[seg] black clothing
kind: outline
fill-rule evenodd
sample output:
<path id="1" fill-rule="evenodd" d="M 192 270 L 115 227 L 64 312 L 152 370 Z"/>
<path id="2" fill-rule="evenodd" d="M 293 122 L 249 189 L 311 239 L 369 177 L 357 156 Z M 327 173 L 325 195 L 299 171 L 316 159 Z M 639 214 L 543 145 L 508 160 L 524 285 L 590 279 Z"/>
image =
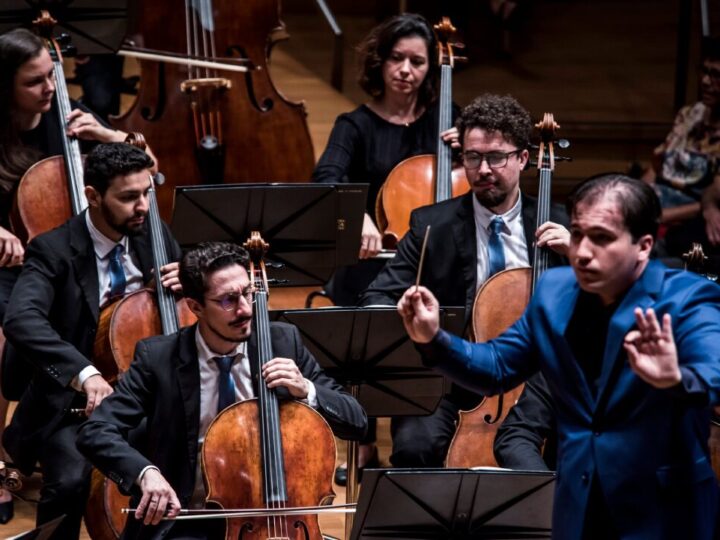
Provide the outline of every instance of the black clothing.
<path id="1" fill-rule="evenodd" d="M 52 108 L 47 112 L 42 114 L 40 122 L 36 127 L 31 130 L 21 133 L 20 138 L 23 144 L 39 151 L 42 159 L 44 158 L 63 154 L 62 134 L 64 129 L 65 122 L 60 121 L 56 100 L 52 99 Z M 92 111 L 82 104 L 74 100 L 70 100 L 71 110 L 79 109 L 85 112 L 91 113 L 102 126 L 109 127 L 108 124 Z M 100 142 L 94 141 L 79 140 L 80 149 L 83 154 L 90 152 Z"/>
<path id="2" fill-rule="evenodd" d="M 439 111 L 437 102 L 430 106 L 416 121 L 406 126 L 388 122 L 376 114 L 365 104 L 352 111 L 338 116 L 332 131 L 326 148 L 313 173 L 313 183 L 370 183 L 366 204 L 366 212 L 374 221 L 376 200 L 379 190 L 394 167 L 405 159 L 421 154 L 436 154 L 439 130 L 438 123 Z M 360 296 L 385 265 L 386 260 L 364 260 L 355 265 L 340 267 L 324 288 L 336 305 L 357 305 Z M 459 108 L 453 106 L 453 123 L 459 112 Z"/>
<path id="3" fill-rule="evenodd" d="M 200 405 L 200 374 L 195 337 L 196 327 L 192 325 L 171 336 L 161 336 L 139 341 L 134 360 L 113 394 L 103 401 L 80 430 L 77 442 L 78 448 L 125 493 L 132 493 L 134 505 L 139 501 L 140 491 L 135 482 L 142 470 L 149 465 L 156 465 L 174 489 L 183 508 L 187 508 L 194 490 L 198 448 Z M 363 436 L 366 426 L 366 416 L 359 403 L 323 372 L 315 360 L 304 346 L 296 327 L 282 323 L 271 323 L 272 348 L 275 356 L 294 359 L 303 375 L 314 383 L 318 402 L 318 412 L 326 419 L 338 437 L 357 439 Z M 173 524 L 166 522 L 154 527 L 144 527 L 139 521 L 129 518 L 124 539 L 151 538 Z M 142 453 L 130 446 L 124 435 L 147 418 L 147 446 Z M 256 394 L 258 380 L 257 339 L 254 331 L 248 343 L 251 374 Z M 239 477 L 238 489 L 243 489 L 243 480 Z"/>
<path id="4" fill-rule="evenodd" d="M 574 356 L 582 369 L 593 396 L 596 397 L 602 369 L 606 337 L 610 320 L 620 302 L 615 303 L 611 306 L 604 306 L 599 296 L 585 291 L 580 291 L 576 305 L 565 334 Z"/>
<path id="5" fill-rule="evenodd" d="M 353 111 L 338 116 L 328 141 L 326 148 L 313 173 L 313 182 L 322 183 L 370 183 L 366 207 L 366 211 L 374 220 L 375 212 L 375 202 L 380 188 L 393 168 L 403 160 L 416 155 L 436 153 L 438 141 L 438 106 L 437 102 L 428 107 L 424 113 L 414 122 L 406 126 L 388 122 L 376 114 L 366 105 L 362 105 Z M 453 106 L 453 124 L 459 113 L 459 107 Z"/>
<path id="6" fill-rule="evenodd" d="M 557 434 L 554 404 L 547 383 L 541 373 L 537 373 L 525 382 L 525 387 L 516 404 L 510 410 L 497 432 L 494 443 L 494 454 L 499 466 L 512 469 L 525 470 L 555 470 L 557 455 Z"/>
<path id="7" fill-rule="evenodd" d="M 10 298 L 4 323 L 6 342 L 3 363 L 29 361 L 35 367 L 32 381 L 24 392 L 13 417 L 3 436 L 4 447 L 24 474 L 30 474 L 39 459 L 44 470 L 53 468 L 53 463 L 44 463 L 45 459 L 58 463 L 66 463 L 65 453 L 58 449 L 44 454 L 43 449 L 56 432 L 68 424 L 69 409 L 81 405 L 83 395 L 71 388 L 71 382 L 91 361 L 99 314 L 99 283 L 94 246 L 86 225 L 84 211 L 60 227 L 36 237 L 28 245 L 23 268 Z M 62 495 L 70 490 L 83 490 L 83 486 L 69 486 L 54 490 L 61 499 L 54 502 L 52 512 L 39 507 L 38 516 L 48 519 L 67 512 L 71 517 L 64 520 L 54 538 L 72 539 L 73 518 L 80 519 L 75 507 L 85 502 Z M 130 246 L 138 261 L 145 283 L 152 281 L 152 256 L 149 233 L 145 227 L 139 235 L 130 237 Z M 164 226 L 163 234 L 169 261 L 179 260 L 182 251 Z M 73 475 L 70 481 L 84 483 L 90 479 Z M 41 506 L 48 502 L 44 485 Z M 76 452 L 73 446 L 66 449 L 69 456 Z M 61 512 L 63 504 L 68 506 Z"/>

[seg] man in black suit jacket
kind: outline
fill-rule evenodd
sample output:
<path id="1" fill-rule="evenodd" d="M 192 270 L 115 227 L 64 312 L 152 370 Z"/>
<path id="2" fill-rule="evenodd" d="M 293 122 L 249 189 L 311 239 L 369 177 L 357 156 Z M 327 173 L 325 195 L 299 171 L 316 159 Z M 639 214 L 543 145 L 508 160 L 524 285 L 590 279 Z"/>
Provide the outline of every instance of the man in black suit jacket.
<path id="1" fill-rule="evenodd" d="M 182 329 L 178 334 L 147 339 L 138 344 L 134 361 L 112 396 L 105 400 L 81 429 L 77 446 L 103 473 L 116 482 L 123 492 L 132 493 L 137 519 L 129 517 L 124 538 L 207 538 L 211 536 L 206 525 L 165 522 L 159 524 L 166 510 L 171 517 L 182 507 L 205 505 L 204 487 L 199 475 L 198 453 L 210 423 L 228 402 L 256 397 L 258 384 L 278 389 L 279 396 L 303 401 L 321 413 L 338 437 L 354 439 L 363 437 L 368 419 L 359 403 L 323 372 L 303 344 L 295 326 L 272 322 L 270 329 L 274 358 L 259 369 L 256 335 L 253 322 L 253 292 L 248 273 L 248 255 L 244 249 L 233 244 L 218 242 L 203 244 L 186 254 L 181 262 L 180 277 L 188 305 L 198 318 L 197 325 Z M 147 421 L 147 446 L 140 452 L 127 441 L 127 432 L 143 421 Z M 216 364 L 218 357 L 230 358 L 231 400 L 224 402 L 223 389 L 227 381 Z"/>
<path id="2" fill-rule="evenodd" d="M 520 193 L 520 175 L 528 161 L 532 122 L 527 111 L 512 97 L 486 94 L 477 98 L 463 110 L 457 124 L 463 149 L 462 158 L 471 189 L 469 194 L 412 211 L 409 231 L 399 244 L 397 253 L 370 285 L 361 298 L 361 305 L 395 304 L 409 287 L 415 283 L 426 226 L 431 226 L 420 283 L 433 291 L 442 306 L 464 306 L 466 325 L 470 321 L 476 292 L 491 274 L 488 247 L 490 240 L 489 224 L 498 217 L 502 218 L 501 236 L 506 269 L 533 265 L 533 242 L 551 248 L 549 266 L 564 264 L 563 256 L 569 240 L 566 213 L 559 207 L 551 207 L 550 220 L 537 229 L 537 199 Z M 431 416 L 394 418 L 392 423 L 393 451 L 390 459 L 393 465 L 403 467 L 442 467 L 460 410 L 472 409 L 479 401 L 480 397 L 454 385 Z"/>
<path id="3" fill-rule="evenodd" d="M 154 162 L 141 150 L 121 142 L 99 146 L 88 155 L 85 167 L 86 194 L 89 208 L 60 227 L 35 238 L 28 246 L 23 269 L 12 293 L 3 326 L 7 341 L 5 362 L 29 361 L 35 369 L 32 380 L 23 393 L 11 423 L 4 433 L 3 443 L 15 463 L 27 475 L 39 460 L 42 468 L 43 484 L 37 515 L 38 525 L 64 514 L 68 515 L 52 538 L 67 540 L 78 537 L 89 481 L 90 466 L 75 447 L 76 431 L 83 418 L 69 410 L 83 407 L 88 415 L 112 390 L 91 361 L 100 308 L 113 299 L 110 294 L 124 294 L 143 287 L 153 279 L 151 241 L 145 219 L 148 209 L 149 170 Z M 162 269 L 162 286 L 180 288 L 176 261 Z M 163 232 L 170 260 L 178 261 L 181 249 L 165 228 Z M 111 278 L 110 266 L 117 261 L 122 265 L 122 277 Z M 113 251 L 119 256 L 111 263 Z"/>

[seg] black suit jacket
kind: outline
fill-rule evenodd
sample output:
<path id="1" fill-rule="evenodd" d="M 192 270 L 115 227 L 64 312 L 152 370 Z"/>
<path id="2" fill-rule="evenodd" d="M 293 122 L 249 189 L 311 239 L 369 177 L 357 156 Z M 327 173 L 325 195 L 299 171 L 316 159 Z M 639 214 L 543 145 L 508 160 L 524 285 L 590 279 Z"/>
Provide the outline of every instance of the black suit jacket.
<path id="1" fill-rule="evenodd" d="M 158 467 L 175 490 L 183 507 L 187 507 L 194 489 L 197 461 L 200 412 L 200 379 L 195 334 L 196 325 L 182 329 L 178 334 L 149 338 L 138 343 L 134 360 L 113 394 L 104 400 L 80 430 L 77 443 L 79 448 L 97 468 L 118 484 L 122 491 L 134 493 L 137 502 L 140 490 L 134 483 L 143 468 L 152 464 Z M 360 439 L 367 428 L 367 418 L 360 404 L 323 372 L 315 360 L 304 346 L 296 327 L 283 323 L 271 323 L 271 333 L 274 356 L 294 359 L 303 375 L 314 383 L 317 395 L 318 411 L 328 422 L 336 435 L 342 438 Z M 134 519 L 130 517 L 124 538 L 153 538 L 168 526 L 144 527 Z M 143 453 L 130 446 L 125 435 L 147 417 L 147 445 Z M 247 346 L 255 392 L 258 384 L 257 345 L 254 332 Z"/>
<path id="2" fill-rule="evenodd" d="M 31 383 L 23 393 L 11 424 L 4 433 L 4 445 L 16 464 L 26 473 L 31 471 L 37 459 L 39 446 L 58 424 L 78 394 L 70 385 L 72 379 L 90 364 L 99 314 L 99 284 L 94 247 L 86 225 L 84 211 L 56 229 L 36 237 L 27 247 L 24 266 L 10 297 L 3 328 L 10 346 L 6 346 L 5 362 L 28 361 L 34 366 L 34 373 Z M 145 228 L 142 233 L 130 239 L 131 248 L 136 255 L 145 283 L 152 280 L 152 251 L 148 232 Z M 178 261 L 182 251 L 165 226 L 163 233 L 169 260 Z"/>
<path id="3" fill-rule="evenodd" d="M 360 305 L 395 305 L 406 290 L 415 283 L 426 226 L 431 225 L 421 283 L 434 293 L 441 306 L 462 306 L 466 308 L 465 319 L 466 323 L 470 320 L 477 286 L 477 245 L 475 233 L 475 221 L 472 201 L 473 193 L 414 210 L 411 215 L 410 229 L 398 245 L 397 254 L 384 268 L 361 297 Z M 537 213 L 537 199 L 522 194 L 522 217 L 525 237 L 528 241 L 529 262 L 533 262 L 532 240 L 535 236 Z M 551 209 L 551 220 L 566 226 L 569 222 L 563 209 L 554 205 Z M 549 266 L 566 264 L 564 258 L 550 251 Z"/>

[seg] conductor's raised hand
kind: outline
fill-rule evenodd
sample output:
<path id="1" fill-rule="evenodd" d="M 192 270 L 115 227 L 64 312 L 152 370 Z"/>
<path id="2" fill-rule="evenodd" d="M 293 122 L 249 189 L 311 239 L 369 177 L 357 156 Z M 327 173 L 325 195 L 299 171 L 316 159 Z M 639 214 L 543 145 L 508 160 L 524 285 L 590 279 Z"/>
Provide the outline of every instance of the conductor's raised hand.
<path id="1" fill-rule="evenodd" d="M 431 341 L 439 331 L 439 306 L 438 302 L 432 293 L 426 288 L 421 286 L 417 287 L 413 286 L 405 292 L 398 303 L 397 308 L 402 318 L 405 327 L 408 334 L 412 340 L 418 343 L 427 343 Z"/>
<path id="2" fill-rule="evenodd" d="M 140 481 L 140 485 L 142 492 L 142 497 L 136 509 L 135 514 L 135 519 L 142 519 L 145 525 L 155 525 L 161 521 L 163 517 L 174 518 L 179 514 L 181 506 L 176 494 L 172 487 L 158 470 L 149 467 L 144 473 Z"/>
<path id="3" fill-rule="evenodd" d="M 677 352 L 672 331 L 671 317 L 668 313 L 663 316 L 661 328 L 653 308 L 649 308 L 645 312 L 640 308 L 635 308 L 635 314 L 637 329 L 631 331 L 625 336 L 624 345 L 631 369 L 644 381 L 657 388 L 667 388 L 677 385 L 682 379 Z"/>

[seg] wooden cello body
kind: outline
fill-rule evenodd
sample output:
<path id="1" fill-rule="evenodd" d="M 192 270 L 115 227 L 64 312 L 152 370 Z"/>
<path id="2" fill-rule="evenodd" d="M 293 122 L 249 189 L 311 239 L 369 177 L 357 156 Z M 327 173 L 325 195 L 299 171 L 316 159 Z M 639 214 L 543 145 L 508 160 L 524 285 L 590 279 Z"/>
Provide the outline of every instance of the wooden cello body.
<path id="1" fill-rule="evenodd" d="M 478 291 L 474 303 L 472 319 L 473 341 L 484 342 L 500 335 L 521 317 L 528 303 L 535 284 L 548 265 L 548 254 L 546 248 L 535 247 L 533 267 L 508 269 L 500 272 L 488 279 Z M 449 448 L 446 463 L 446 467 L 463 468 L 482 466 L 498 466 L 493 450 L 494 441 L 497 430 L 522 392 L 524 383 L 504 393 L 486 398 L 472 411 L 461 411 L 457 429 Z M 554 156 L 552 144 L 554 132 L 559 127 L 554 121 L 552 114 L 546 113 L 543 121 L 537 126 L 541 131 L 543 141 L 539 148 L 538 163 L 540 179 L 537 218 L 537 227 L 549 220 L 551 200 L 550 196 L 552 171 L 554 167 Z"/>
<path id="2" fill-rule="evenodd" d="M 441 139 L 440 134 L 452 127 L 452 70 L 455 61 L 461 59 L 454 56 L 453 47 L 462 47 L 462 44 L 453 42 L 455 29 L 448 18 L 443 18 L 440 24 L 434 26 L 438 36 L 441 85 L 439 100 L 439 117 L 436 155 L 421 155 L 408 158 L 395 166 L 388 176 L 379 193 L 376 203 L 376 221 L 383 235 L 383 248 L 394 249 L 398 241 L 408 232 L 411 212 L 417 208 L 446 200 L 466 193 L 470 189 L 463 166 L 453 169 L 451 148 Z"/>
<path id="3" fill-rule="evenodd" d="M 256 0 L 245 2 L 230 0 L 199 0 L 191 4 L 182 0 L 167 0 L 163 2 L 145 3 L 137 14 L 137 25 L 144 47 L 203 59 L 210 58 L 220 61 L 242 61 L 250 68 L 246 74 L 147 61 L 141 61 L 141 84 L 136 101 L 125 115 L 110 120 L 119 129 L 142 132 L 151 144 L 169 184 L 159 196 L 161 215 L 168 220 L 172 208 L 173 186 L 202 183 L 277 182 L 309 181 L 314 164 L 314 155 L 303 104 L 290 102 L 275 88 L 268 69 L 270 52 L 276 42 L 287 37 L 277 0 Z"/>
<path id="4" fill-rule="evenodd" d="M 189 326 L 197 320 L 188 307 L 184 299 L 176 300 L 173 294 L 158 284 L 158 290 L 142 289 L 128 295 L 103 309 L 99 318 L 93 355 L 93 362 L 106 380 L 114 385 L 122 374 L 129 369 L 137 342 L 142 339 L 156 335 L 168 335 L 176 333 L 181 326 Z M 92 471 L 91 486 L 84 518 L 89 535 L 94 540 L 118 540 L 124 528 L 126 518 L 120 510 L 128 505 L 129 497 L 121 494 L 116 485 L 96 469 Z M 149 206 L 148 217 L 154 263 L 155 275 L 160 275 L 160 268 L 169 262 L 163 238 L 154 186 L 148 192 Z"/>
<path id="5" fill-rule="evenodd" d="M 227 509 L 274 509 L 315 506 L 333 495 L 332 483 L 335 461 L 335 441 L 330 427 L 320 414 L 308 406 L 294 401 L 280 403 L 274 390 L 267 387 L 260 378 L 257 398 L 234 404 L 220 413 L 208 428 L 201 451 L 203 472 L 206 481 L 208 503 Z M 234 518 L 226 520 L 226 540 L 263 539 L 322 540 L 316 514 L 285 516 Z M 268 314 L 268 292 L 262 255 L 268 247 L 255 231 L 247 245 L 253 261 L 251 274 L 255 285 L 253 318 L 258 347 L 258 373 L 273 357 Z"/>

